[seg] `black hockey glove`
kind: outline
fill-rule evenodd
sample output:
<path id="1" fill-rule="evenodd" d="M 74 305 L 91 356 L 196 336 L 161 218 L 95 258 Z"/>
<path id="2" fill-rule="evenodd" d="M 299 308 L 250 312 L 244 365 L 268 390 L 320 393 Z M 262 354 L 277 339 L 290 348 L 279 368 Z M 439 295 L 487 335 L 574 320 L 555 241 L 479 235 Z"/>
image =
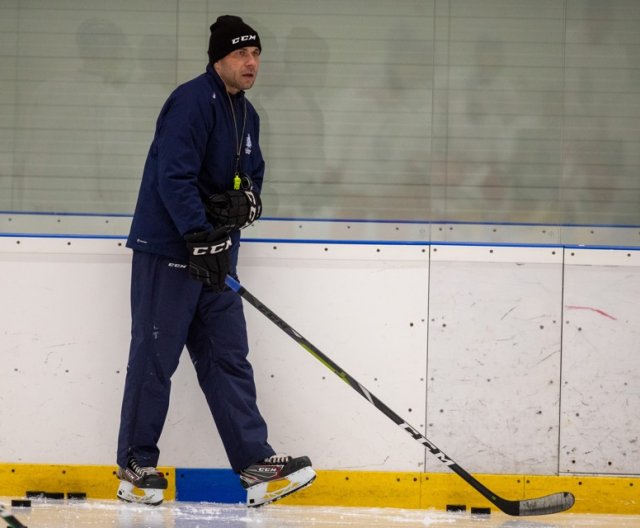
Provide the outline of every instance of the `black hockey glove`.
<path id="1" fill-rule="evenodd" d="M 210 286 L 216 292 L 222 292 L 225 287 L 225 278 L 230 269 L 229 249 L 232 244 L 228 233 L 222 230 L 200 232 L 185 236 L 189 254 L 189 271 L 192 277 Z"/>
<path id="2" fill-rule="evenodd" d="M 259 194 L 249 190 L 231 190 L 224 193 L 211 195 L 205 202 L 205 207 L 209 221 L 218 227 L 230 230 L 237 229 L 242 229 L 250 225 L 261 217 L 262 210 L 262 206 Z"/>

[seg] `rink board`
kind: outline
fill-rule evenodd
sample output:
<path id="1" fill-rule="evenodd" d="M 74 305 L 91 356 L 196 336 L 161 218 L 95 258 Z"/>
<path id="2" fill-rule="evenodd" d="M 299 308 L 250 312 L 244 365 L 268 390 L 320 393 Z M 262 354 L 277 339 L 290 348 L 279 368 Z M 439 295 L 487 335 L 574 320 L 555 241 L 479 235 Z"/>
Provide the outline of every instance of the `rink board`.
<path id="1" fill-rule="evenodd" d="M 475 245 L 256 241 L 244 242 L 239 274 L 244 285 L 262 301 L 471 473 L 483 475 L 592 475 L 596 484 L 631 492 L 635 481 L 624 478 L 640 473 L 637 411 L 640 404 L 634 381 L 639 367 L 637 301 L 640 281 L 639 251 Z M 11 432 L 3 437 L 2 461 L 49 467 L 49 463 L 101 467 L 113 463 L 130 328 L 128 294 L 131 255 L 120 238 L 48 237 L 0 237 L 0 285 L 6 300 L 1 306 L 2 410 Z M 256 374 L 260 407 L 270 426 L 270 440 L 279 452 L 309 455 L 327 483 L 342 470 L 365 482 L 380 481 L 382 488 L 416 487 L 414 480 L 386 483 L 394 475 L 432 475 L 446 468 L 363 398 L 250 306 L 246 306 L 252 361 Z M 172 403 L 161 443 L 161 463 L 170 468 L 227 470 L 228 463 L 186 354 L 173 379 Z M 336 498 L 347 500 L 349 489 L 335 483 Z M 409 494 L 411 504 L 422 504 L 422 495 Z M 366 487 L 363 497 L 383 496 Z"/>

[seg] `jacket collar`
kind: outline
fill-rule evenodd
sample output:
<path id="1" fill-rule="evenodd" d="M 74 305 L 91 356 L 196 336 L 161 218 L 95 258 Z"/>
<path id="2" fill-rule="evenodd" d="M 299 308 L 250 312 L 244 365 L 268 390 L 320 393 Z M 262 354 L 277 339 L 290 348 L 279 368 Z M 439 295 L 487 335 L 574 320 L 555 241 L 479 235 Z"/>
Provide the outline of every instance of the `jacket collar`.
<path id="1" fill-rule="evenodd" d="M 208 64 L 206 68 L 206 72 L 212 79 L 214 84 L 223 94 L 227 94 L 226 86 L 221 78 L 212 66 L 211 64 Z M 232 98 L 238 98 L 244 96 L 245 91 L 241 91 L 234 95 L 228 94 Z"/>

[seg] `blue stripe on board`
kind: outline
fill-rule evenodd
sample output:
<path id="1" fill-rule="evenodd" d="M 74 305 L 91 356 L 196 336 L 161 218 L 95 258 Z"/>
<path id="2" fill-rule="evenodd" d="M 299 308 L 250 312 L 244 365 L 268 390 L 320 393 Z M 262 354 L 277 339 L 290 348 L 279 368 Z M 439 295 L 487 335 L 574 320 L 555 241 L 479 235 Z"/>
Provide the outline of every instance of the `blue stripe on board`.
<path id="1" fill-rule="evenodd" d="M 85 239 L 106 239 L 127 240 L 127 235 L 110 235 L 106 234 L 102 235 L 98 234 L 85 234 L 63 233 L 59 234 L 53 233 L 10 233 L 0 233 L 0 237 L 13 238 L 62 238 Z"/>
<path id="2" fill-rule="evenodd" d="M 18 216 L 16 215 L 37 216 L 62 216 L 85 217 L 98 217 L 121 218 L 131 218 L 134 216 L 129 213 L 92 213 L 70 212 L 64 212 L 46 211 L 42 212 L 34 211 L 16 211 L 7 210 L 3 211 L 0 211 L 0 214 Z"/>
<path id="3" fill-rule="evenodd" d="M 246 491 L 242 488 L 238 476 L 230 469 L 220 469 L 176 468 L 176 501 L 195 502 L 238 503 L 246 503 Z"/>

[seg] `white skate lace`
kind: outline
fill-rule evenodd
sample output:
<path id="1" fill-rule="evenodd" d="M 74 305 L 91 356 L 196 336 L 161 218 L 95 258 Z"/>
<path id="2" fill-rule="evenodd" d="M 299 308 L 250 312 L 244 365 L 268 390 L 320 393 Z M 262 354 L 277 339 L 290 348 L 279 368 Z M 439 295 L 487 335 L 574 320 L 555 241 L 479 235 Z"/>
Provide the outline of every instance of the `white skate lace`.
<path id="1" fill-rule="evenodd" d="M 290 461 L 291 457 L 287 455 L 277 455 L 277 454 L 269 457 L 263 460 L 265 461 L 262 462 L 269 464 L 284 464 Z"/>
<path id="2" fill-rule="evenodd" d="M 154 467 L 141 467 L 135 459 L 131 459 L 129 465 L 131 470 L 138 476 L 143 477 L 148 475 L 152 475 L 157 473 L 157 469 Z"/>

